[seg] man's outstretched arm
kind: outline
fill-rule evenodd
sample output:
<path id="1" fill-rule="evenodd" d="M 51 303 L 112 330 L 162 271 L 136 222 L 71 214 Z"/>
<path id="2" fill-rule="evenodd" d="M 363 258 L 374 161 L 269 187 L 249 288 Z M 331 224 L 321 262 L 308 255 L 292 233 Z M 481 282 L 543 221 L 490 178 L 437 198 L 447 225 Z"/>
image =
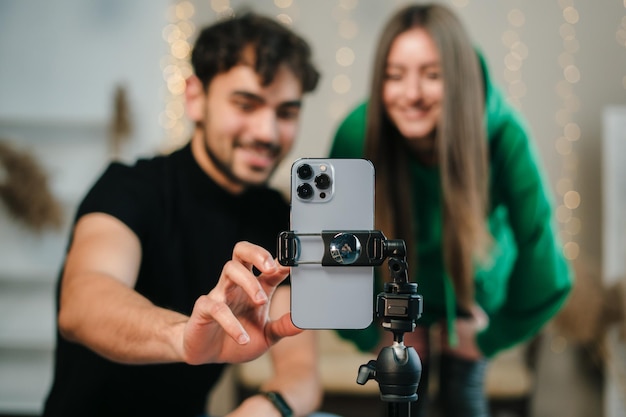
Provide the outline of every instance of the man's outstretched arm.
<path id="1" fill-rule="evenodd" d="M 277 264 L 266 250 L 246 242 L 237 243 L 232 258 L 224 267 L 216 287 L 209 293 L 198 298 L 190 317 L 156 306 L 134 290 L 141 259 L 141 247 L 137 236 L 123 223 L 111 216 L 100 213 L 92 213 L 82 217 L 76 225 L 61 284 L 60 308 L 58 320 L 61 333 L 68 339 L 85 345 L 99 354 L 114 361 L 133 364 L 150 363 L 183 362 L 194 364 L 216 362 L 242 362 L 256 358 L 283 337 L 300 333 L 286 314 L 275 322 L 269 320 L 269 301 L 277 285 L 286 277 L 288 270 Z M 253 265 L 263 273 L 257 278 L 252 271 Z"/>

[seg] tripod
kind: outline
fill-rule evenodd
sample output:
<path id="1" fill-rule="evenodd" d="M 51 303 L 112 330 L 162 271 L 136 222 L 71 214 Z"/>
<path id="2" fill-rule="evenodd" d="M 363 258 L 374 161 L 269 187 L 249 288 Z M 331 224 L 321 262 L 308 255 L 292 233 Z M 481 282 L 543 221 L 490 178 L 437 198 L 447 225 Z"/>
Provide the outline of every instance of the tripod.
<path id="1" fill-rule="evenodd" d="M 383 255 L 389 258 L 388 265 L 393 280 L 384 284 L 384 292 L 377 295 L 376 310 L 376 316 L 382 320 L 382 329 L 393 332 L 393 345 L 382 348 L 376 360 L 372 360 L 358 369 L 357 384 L 363 385 L 372 378 L 378 382 L 381 395 L 381 400 L 387 403 L 387 417 L 410 417 L 411 403 L 417 400 L 417 390 L 422 370 L 421 362 L 419 356 L 413 347 L 404 346 L 404 333 L 413 331 L 422 311 L 422 298 L 417 292 L 417 284 L 408 281 L 405 243 L 401 240 L 385 240 L 383 244 Z"/>
<path id="2" fill-rule="evenodd" d="M 380 266 L 387 258 L 392 281 L 384 284 L 384 292 L 377 295 L 376 314 L 382 321 L 383 328 L 393 333 L 394 342 L 391 346 L 383 348 L 376 359 L 359 368 L 357 383 L 363 385 L 372 378 L 378 382 L 382 400 L 388 403 L 388 417 L 410 417 L 410 404 L 418 399 L 417 390 L 422 370 L 421 361 L 415 349 L 404 345 L 404 333 L 414 331 L 417 321 L 422 313 L 422 298 L 417 292 L 417 284 L 409 282 L 408 277 L 406 257 L 406 246 L 404 240 L 387 240 L 381 231 L 374 230 L 364 231 L 324 231 L 320 233 L 300 234 L 292 231 L 280 233 L 278 244 L 278 261 L 285 266 L 295 266 L 306 263 L 319 263 L 323 266 L 343 267 L 358 266 Z M 299 259 L 298 236 L 321 236 L 326 249 L 320 261 L 304 261 Z M 342 257 L 333 256 L 337 251 L 334 238 L 349 234 L 355 241 L 363 242 L 364 251 L 355 250 L 358 256 L 350 260 L 350 264 L 345 264 Z"/>

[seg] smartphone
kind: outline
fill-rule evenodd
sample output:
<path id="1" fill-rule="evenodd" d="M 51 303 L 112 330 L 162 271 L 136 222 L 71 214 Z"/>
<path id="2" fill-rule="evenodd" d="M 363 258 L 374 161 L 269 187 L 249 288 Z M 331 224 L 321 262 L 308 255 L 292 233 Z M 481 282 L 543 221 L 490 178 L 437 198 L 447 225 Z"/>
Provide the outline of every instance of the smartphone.
<path id="1" fill-rule="evenodd" d="M 295 233 L 298 247 L 297 266 L 291 266 L 291 311 L 293 324 L 302 329 L 361 329 L 367 327 L 373 319 L 373 293 L 374 267 L 353 265 L 324 266 L 319 262 L 330 249 L 323 242 L 321 232 L 330 231 L 372 230 L 374 226 L 374 209 L 375 171 L 372 163 L 364 159 L 339 159 L 301 158 L 294 162 L 291 169 L 291 200 L 290 229 Z"/>

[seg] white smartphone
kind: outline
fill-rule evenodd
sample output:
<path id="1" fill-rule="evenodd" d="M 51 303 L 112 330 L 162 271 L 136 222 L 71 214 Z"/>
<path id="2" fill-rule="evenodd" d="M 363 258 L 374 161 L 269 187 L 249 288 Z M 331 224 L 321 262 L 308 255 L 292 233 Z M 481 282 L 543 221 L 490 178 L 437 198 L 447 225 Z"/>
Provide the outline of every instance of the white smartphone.
<path id="1" fill-rule="evenodd" d="M 291 305 L 292 321 L 297 327 L 305 329 L 361 329 L 367 327 L 373 319 L 373 289 L 374 267 L 349 265 L 350 248 L 346 251 L 333 251 L 323 242 L 321 232 L 326 231 L 363 231 L 372 230 L 374 226 L 374 207 L 375 171 L 372 163 L 364 159 L 337 159 L 301 158 L 294 162 L 291 169 L 291 211 L 290 226 L 297 239 L 297 266 L 291 266 Z M 337 253 L 343 254 L 346 265 L 334 266 L 323 266 L 320 261 L 326 253 L 337 260 Z"/>

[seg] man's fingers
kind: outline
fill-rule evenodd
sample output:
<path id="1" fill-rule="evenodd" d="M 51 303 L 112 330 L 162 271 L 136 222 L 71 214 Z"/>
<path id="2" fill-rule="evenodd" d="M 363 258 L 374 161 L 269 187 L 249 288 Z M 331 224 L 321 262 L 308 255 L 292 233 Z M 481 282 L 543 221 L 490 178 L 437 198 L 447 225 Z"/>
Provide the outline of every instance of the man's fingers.
<path id="1" fill-rule="evenodd" d="M 212 321 L 216 322 L 233 340 L 240 344 L 245 344 L 249 342 L 250 338 L 243 326 L 232 312 L 228 305 L 223 302 L 214 300 L 207 296 L 203 296 L 196 302 L 196 309 L 199 319 L 200 317 L 199 325 L 210 325 Z"/>
<path id="2" fill-rule="evenodd" d="M 278 265 L 270 253 L 270 252 L 257 245 L 245 241 L 243 242 L 238 242 L 233 249 L 233 260 L 241 263 L 251 270 L 252 264 L 260 271 L 264 273 L 271 273 L 276 269 Z"/>
<path id="3" fill-rule="evenodd" d="M 263 274 L 258 278 L 268 285 L 274 287 L 278 286 L 280 283 L 286 279 L 290 272 L 290 268 L 283 266 L 276 262 L 276 267 L 274 271 L 267 273 Z"/>
<path id="4" fill-rule="evenodd" d="M 268 297 L 258 280 L 250 270 L 246 266 L 235 260 L 227 262 L 222 271 L 222 276 L 216 288 L 209 293 L 211 297 L 217 297 L 219 301 L 226 301 L 232 284 L 241 287 L 251 300 L 258 304 L 262 304 L 268 301 Z"/>
<path id="5" fill-rule="evenodd" d="M 293 336 L 303 332 L 304 330 L 296 327 L 292 322 L 290 313 L 286 313 L 278 319 L 273 321 L 269 322 L 266 327 L 266 336 L 270 344 L 272 345 L 277 342 L 284 337 Z"/>
<path id="6" fill-rule="evenodd" d="M 280 265 L 271 255 L 268 251 L 261 247 L 248 242 L 240 242 L 235 245 L 232 260 L 227 263 L 223 270 L 223 277 L 244 289 L 248 296 L 257 303 L 263 303 L 267 301 L 268 295 L 263 289 L 258 280 L 262 280 L 264 284 L 274 287 L 284 280 L 289 272 L 289 268 Z M 261 272 L 261 276 L 257 279 L 252 272 L 252 266 L 254 266 Z M 228 281 L 222 283 L 228 286 Z"/>

